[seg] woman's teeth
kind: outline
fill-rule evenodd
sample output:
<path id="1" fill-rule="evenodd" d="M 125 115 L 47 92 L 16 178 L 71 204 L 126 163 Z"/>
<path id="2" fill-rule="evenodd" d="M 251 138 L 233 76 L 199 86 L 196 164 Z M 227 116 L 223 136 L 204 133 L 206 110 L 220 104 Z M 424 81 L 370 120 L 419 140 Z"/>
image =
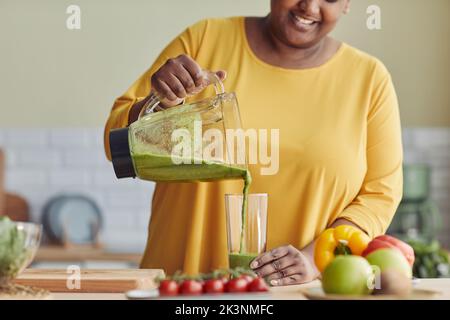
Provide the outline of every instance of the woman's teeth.
<path id="1" fill-rule="evenodd" d="M 311 24 L 315 23 L 315 21 L 307 19 L 297 16 L 295 16 L 296 20 L 303 24 L 307 25 L 311 25 Z"/>

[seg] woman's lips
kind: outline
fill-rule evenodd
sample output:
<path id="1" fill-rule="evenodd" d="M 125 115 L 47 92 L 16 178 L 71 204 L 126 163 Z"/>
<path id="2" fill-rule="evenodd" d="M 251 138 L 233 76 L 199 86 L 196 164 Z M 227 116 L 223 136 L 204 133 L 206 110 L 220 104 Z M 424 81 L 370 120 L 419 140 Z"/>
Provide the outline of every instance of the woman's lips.
<path id="1" fill-rule="evenodd" d="M 298 15 L 292 12 L 290 12 L 290 14 L 291 20 L 296 28 L 297 29 L 302 32 L 309 31 L 316 27 L 316 26 L 319 22 L 319 21 L 308 18 L 301 15 Z"/>

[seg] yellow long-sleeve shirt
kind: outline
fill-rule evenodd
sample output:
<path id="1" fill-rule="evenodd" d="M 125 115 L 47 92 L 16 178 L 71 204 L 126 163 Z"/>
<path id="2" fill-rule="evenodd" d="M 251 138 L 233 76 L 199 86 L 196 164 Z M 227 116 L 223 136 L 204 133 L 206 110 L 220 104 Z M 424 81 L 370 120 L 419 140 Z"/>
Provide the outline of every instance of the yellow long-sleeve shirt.
<path id="1" fill-rule="evenodd" d="M 154 64 L 115 102 L 105 128 L 105 149 L 109 158 L 108 134 L 110 129 L 127 126 L 129 109 L 137 100 L 146 97 L 150 90 L 150 77 L 167 59 L 183 54 L 191 55 L 203 68 L 210 70 L 225 70 L 229 73 L 225 85 L 227 92 L 236 92 L 244 128 L 265 129 L 280 129 L 280 163 L 277 175 L 260 175 L 259 165 L 250 166 L 253 179 L 250 193 L 269 193 L 267 250 L 285 244 L 291 244 L 302 249 L 338 218 L 344 218 L 358 225 L 372 237 L 385 232 L 402 196 L 402 156 L 401 133 L 397 98 L 389 73 L 378 60 L 344 43 L 339 50 L 329 61 L 318 67 L 299 70 L 286 69 L 270 65 L 259 59 L 250 48 L 246 38 L 243 17 L 236 18 L 204 20 L 188 28 L 165 48 Z M 147 246 L 141 264 L 144 268 L 164 268 L 169 275 L 179 269 L 191 273 L 201 272 L 228 266 L 224 194 L 242 192 L 242 181 L 228 181 L 193 183 L 157 183 L 153 198 Z"/>

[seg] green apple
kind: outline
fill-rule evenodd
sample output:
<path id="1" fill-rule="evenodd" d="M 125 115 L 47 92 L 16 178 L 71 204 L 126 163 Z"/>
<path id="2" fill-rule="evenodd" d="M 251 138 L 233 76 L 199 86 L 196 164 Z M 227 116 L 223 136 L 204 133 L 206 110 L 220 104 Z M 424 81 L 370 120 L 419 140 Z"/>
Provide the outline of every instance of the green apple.
<path id="1" fill-rule="evenodd" d="M 359 256 L 346 255 L 342 255 L 336 257 L 325 269 L 322 275 L 322 287 L 325 293 L 333 294 L 354 295 L 368 295 L 371 291 L 370 287 L 373 272 L 371 267 L 365 259 Z"/>
<path id="2" fill-rule="evenodd" d="M 366 256 L 366 258 L 370 265 L 378 267 L 380 272 L 385 272 L 389 270 L 394 270 L 402 274 L 408 278 L 412 278 L 412 269 L 404 255 L 397 249 L 392 249 L 381 249 L 377 250 Z"/>

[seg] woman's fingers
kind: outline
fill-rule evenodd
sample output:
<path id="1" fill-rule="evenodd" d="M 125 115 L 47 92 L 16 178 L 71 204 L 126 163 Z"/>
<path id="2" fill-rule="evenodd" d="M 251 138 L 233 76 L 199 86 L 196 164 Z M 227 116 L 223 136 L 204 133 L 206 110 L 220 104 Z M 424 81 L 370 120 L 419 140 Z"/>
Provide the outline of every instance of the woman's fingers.
<path id="1" fill-rule="evenodd" d="M 275 286 L 305 283 L 316 279 L 318 275 L 311 257 L 291 245 L 278 247 L 257 257 L 249 266 L 261 277 L 264 277 L 270 284 Z"/>
<path id="2" fill-rule="evenodd" d="M 220 70 L 216 72 L 216 74 L 222 82 L 223 81 L 226 79 L 227 75 L 226 71 L 222 70 Z"/>
<path id="3" fill-rule="evenodd" d="M 183 65 L 182 66 L 181 64 L 176 66 L 174 71 L 172 74 L 177 77 L 180 82 L 181 82 L 186 92 L 190 94 L 195 92 L 196 88 L 195 82 L 190 73 L 185 69 Z"/>
<path id="4" fill-rule="evenodd" d="M 196 87 L 199 87 L 203 85 L 204 77 L 204 75 L 202 69 L 197 62 L 196 63 L 193 59 L 186 55 L 180 55 L 177 59 L 183 67 L 190 75 Z"/>
<path id="5" fill-rule="evenodd" d="M 172 74 L 169 74 L 165 83 L 169 86 L 171 90 L 178 98 L 183 99 L 187 96 L 187 93 L 185 88 L 183 84 L 176 75 Z"/>
<path id="6" fill-rule="evenodd" d="M 156 72 L 152 75 L 151 82 L 152 87 L 161 97 L 164 101 L 168 100 L 170 105 L 174 105 L 176 101 L 179 104 L 180 99 L 184 99 L 187 95 L 196 93 L 205 87 L 206 74 L 198 64 L 198 63 L 188 56 L 186 55 L 181 55 L 175 58 L 168 59 L 166 63 Z M 216 75 L 222 80 L 224 80 L 226 76 L 226 72 L 221 70 L 216 72 Z"/>
<path id="7" fill-rule="evenodd" d="M 305 283 L 311 281 L 306 277 L 301 274 L 295 274 L 290 276 L 279 279 L 275 279 L 270 282 L 271 285 L 274 286 L 280 286 L 293 285 Z"/>
<path id="8" fill-rule="evenodd" d="M 285 256 L 289 253 L 289 246 L 283 246 L 274 249 L 268 252 L 266 252 L 262 254 L 255 259 L 254 259 L 250 265 L 251 269 L 256 269 L 260 268 L 266 264 L 279 259 Z"/>
<path id="9" fill-rule="evenodd" d="M 174 92 L 172 90 L 168 84 L 164 81 L 157 79 L 159 80 L 152 81 L 152 86 L 162 97 L 167 99 L 170 101 L 174 101 L 178 99 L 178 98 Z"/>
<path id="10" fill-rule="evenodd" d="M 254 269 L 254 271 L 258 276 L 262 277 L 266 277 L 277 273 L 291 266 L 295 263 L 294 259 L 291 256 L 287 255 L 279 259 L 273 260 L 270 262 L 257 269 Z"/>
<path id="11" fill-rule="evenodd" d="M 294 258 L 294 264 L 293 265 L 282 270 L 277 273 L 270 275 L 268 279 L 271 285 L 275 286 L 284 285 L 299 284 L 306 283 L 318 278 L 319 274 L 312 261 L 310 261 L 308 257 L 299 250 L 298 254 L 293 254 Z"/>
<path id="12" fill-rule="evenodd" d="M 290 266 L 285 268 L 277 271 L 273 273 L 266 277 L 267 281 L 272 284 L 273 279 L 274 280 L 278 280 L 291 276 L 298 274 L 302 274 L 303 272 L 301 266 L 297 265 L 292 265 Z"/>

